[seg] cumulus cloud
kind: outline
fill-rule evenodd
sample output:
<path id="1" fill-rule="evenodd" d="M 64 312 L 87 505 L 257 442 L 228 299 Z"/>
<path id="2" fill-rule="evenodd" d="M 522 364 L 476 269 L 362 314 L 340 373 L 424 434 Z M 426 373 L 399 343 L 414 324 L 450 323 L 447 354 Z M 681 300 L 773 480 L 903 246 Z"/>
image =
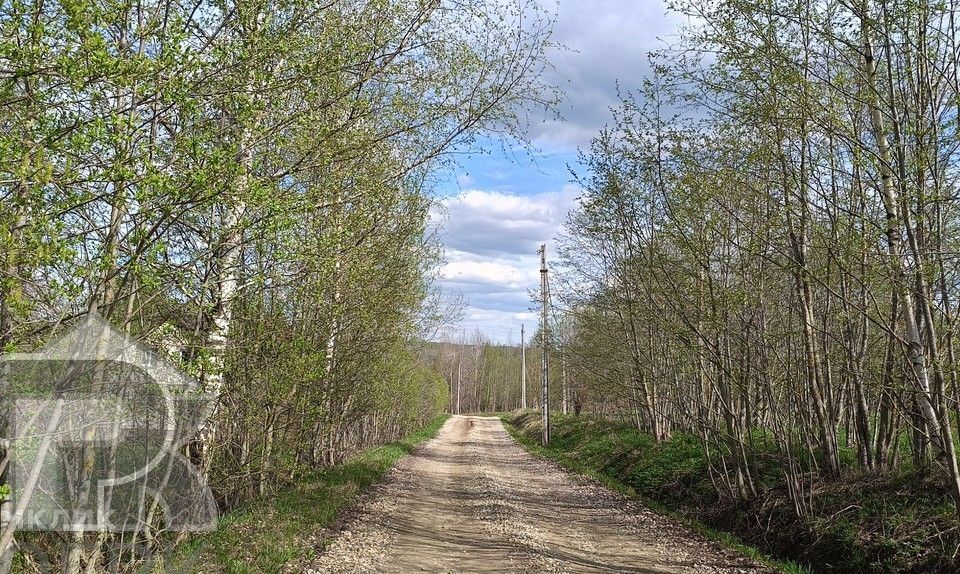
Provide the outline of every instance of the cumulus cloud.
<path id="1" fill-rule="evenodd" d="M 671 44 L 682 20 L 680 16 L 668 13 L 665 2 L 658 0 L 593 0 L 589 1 L 560 0 L 554 38 L 563 48 L 552 50 L 547 54 L 556 72 L 549 79 L 561 88 L 565 100 L 561 106 L 563 121 L 548 120 L 533 127 L 531 134 L 535 139 L 573 146 L 584 146 L 610 118 L 609 108 L 619 105 L 615 87 L 618 80 L 624 89 L 636 89 L 649 72 L 648 53 Z"/>
<path id="2" fill-rule="evenodd" d="M 439 271 L 440 286 L 446 291 L 462 293 L 468 302 L 461 325 L 463 331 L 468 333 L 479 329 L 496 341 L 518 341 L 521 322 L 526 322 L 531 330 L 535 328 L 536 313 L 532 313 L 529 292 L 539 286 L 539 262 L 537 251 L 541 243 L 548 243 L 548 251 L 552 249 L 552 243 L 579 191 L 571 185 L 559 191 L 528 195 L 493 191 L 471 190 L 441 200 L 430 216 L 439 227 L 445 249 L 445 260 Z"/>
<path id="3" fill-rule="evenodd" d="M 503 261 L 491 261 L 491 258 L 506 257 L 514 261 L 521 255 L 535 256 L 539 244 L 550 240 L 564 219 L 576 195 L 576 187 L 566 186 L 563 190 L 532 195 L 522 195 L 506 192 L 470 190 L 442 200 L 435 216 L 445 213 L 447 220 L 444 233 L 444 247 L 458 258 L 467 253 L 483 257 L 477 262 L 492 263 L 485 268 L 487 273 L 502 273 L 504 277 L 517 278 L 512 272 L 503 267 Z"/>
<path id="4" fill-rule="evenodd" d="M 473 284 L 485 286 L 494 286 L 499 288 L 514 289 L 522 287 L 527 281 L 529 274 L 525 274 L 522 270 L 513 265 L 489 261 L 467 261 L 448 262 L 441 268 L 441 275 L 445 281 L 467 284 Z"/>
<path id="5" fill-rule="evenodd" d="M 668 14 L 664 0 L 559 0 L 554 40 L 564 47 L 547 53 L 557 75 L 546 79 L 560 87 L 565 99 L 560 108 L 564 120 L 534 123 L 529 134 L 540 151 L 530 158 L 521 150 L 497 150 L 495 144 L 487 147 L 488 153 L 467 158 L 448 191 L 450 195 L 439 201 L 430 217 L 439 228 L 445 249 L 445 262 L 439 270 L 439 284 L 446 292 L 461 293 L 468 302 L 460 328 L 467 334 L 479 329 L 495 340 L 517 342 L 522 321 L 532 333 L 538 323 L 528 293 L 539 288 L 538 245 L 546 243 L 550 254 L 556 254 L 552 244 L 579 192 L 575 186 L 563 184 L 571 179 L 566 166 L 577 167 L 577 148 L 583 148 L 610 119 L 610 108 L 618 106 L 617 81 L 624 90 L 637 89 L 649 72 L 648 53 L 674 43 L 682 18 Z"/>

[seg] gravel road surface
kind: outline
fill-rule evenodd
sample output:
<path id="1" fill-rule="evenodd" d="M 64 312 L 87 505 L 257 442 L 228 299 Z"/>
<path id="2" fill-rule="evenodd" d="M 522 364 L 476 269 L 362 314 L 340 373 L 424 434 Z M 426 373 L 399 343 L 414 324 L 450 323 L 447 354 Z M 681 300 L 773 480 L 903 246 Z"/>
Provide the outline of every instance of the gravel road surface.
<path id="1" fill-rule="evenodd" d="M 592 480 L 566 472 L 552 462 L 534 457 L 513 441 L 498 418 L 459 416 L 448 419 L 436 438 L 426 442 L 399 462 L 384 482 L 363 496 L 328 548 L 304 569 L 312 573 L 453 573 L 508 572 L 527 573 L 586 572 L 767 574 L 771 570 L 682 527 Z"/>

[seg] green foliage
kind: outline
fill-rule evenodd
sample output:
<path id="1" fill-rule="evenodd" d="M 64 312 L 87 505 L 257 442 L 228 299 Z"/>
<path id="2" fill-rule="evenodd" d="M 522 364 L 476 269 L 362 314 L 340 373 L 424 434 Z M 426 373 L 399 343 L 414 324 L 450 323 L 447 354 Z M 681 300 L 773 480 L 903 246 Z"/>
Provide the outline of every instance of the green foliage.
<path id="1" fill-rule="evenodd" d="M 91 309 L 119 329 L 155 347 L 217 397 L 218 407 L 202 440 L 205 472 L 223 509 L 237 508 L 300 477 L 329 468 L 368 447 L 393 441 L 434 418 L 448 403 L 447 385 L 421 359 L 418 341 L 430 326 L 424 319 L 440 249 L 429 225 L 433 176 L 459 144 L 469 144 L 483 130 L 525 141 L 524 110 L 555 101 L 542 76 L 553 21 L 534 0 L 470 0 L 456 5 L 398 0 L 311 3 L 298 0 L 172 1 L 14 0 L 0 3 L 0 333 L 1 350 L 34 351 Z M 103 546 L 141 544 L 127 537 L 89 533 L 76 539 L 48 537 L 47 568 L 58 572 L 70 550 L 92 560 L 84 569 L 109 568 Z M 140 549 L 124 548 L 110 568 L 122 572 L 139 568 Z M 281 548 L 269 551 L 275 562 L 289 554 Z M 151 530 L 150 544 L 168 540 Z"/>
<path id="2" fill-rule="evenodd" d="M 529 449 L 597 479 L 616 490 L 641 497 L 649 506 L 685 521 L 719 539 L 762 558 L 758 550 L 783 561 L 776 564 L 786 572 L 838 572 L 915 573 L 956 571 L 955 549 L 960 546 L 960 523 L 944 486 L 910 471 L 888 476 L 855 473 L 839 482 L 822 481 L 813 486 L 811 513 L 797 518 L 785 491 L 783 462 L 771 452 L 754 452 L 764 463 L 757 467 L 763 489 L 754 500 L 736 501 L 722 498 L 710 479 L 701 438 L 682 433 L 659 443 L 631 426 L 594 417 L 554 416 L 552 442 L 546 450 L 540 446 L 539 412 L 522 412 L 503 417 L 512 435 Z M 765 443 L 759 435 L 753 442 L 761 449 Z"/>
<path id="3" fill-rule="evenodd" d="M 581 464 L 630 487 L 632 491 L 643 497 L 666 502 L 688 501 L 692 490 L 697 490 L 699 496 L 705 496 L 710 489 L 704 489 L 703 479 L 707 474 L 707 464 L 701 439 L 685 433 L 678 433 L 670 441 L 656 442 L 649 433 L 642 432 L 629 425 L 614 423 L 595 417 L 577 417 L 554 415 L 550 447 Z M 539 417 L 524 414 L 517 418 L 507 418 L 507 422 L 532 437 L 539 424 Z"/>
<path id="4" fill-rule="evenodd" d="M 693 470 L 704 467 L 702 447 L 694 437 L 685 436 L 657 444 L 648 433 L 639 432 L 629 426 L 591 417 L 576 417 L 557 415 L 553 418 L 553 436 L 547 448 L 540 446 L 539 412 L 511 413 L 502 417 L 511 435 L 529 450 L 557 461 L 568 468 L 595 478 L 610 488 L 630 496 L 638 496 L 654 510 L 667 514 L 709 537 L 720 541 L 774 567 L 785 574 L 809 574 L 809 570 L 789 561 L 775 561 L 722 529 L 714 530 L 698 521 L 694 513 L 684 513 L 682 501 L 690 504 L 690 491 L 682 486 L 684 477 L 697 478 L 696 482 L 706 482 L 705 475 Z"/>
<path id="5" fill-rule="evenodd" d="M 422 429 L 396 442 L 364 451 L 333 468 L 300 478 L 296 484 L 266 498 L 249 503 L 233 511 L 221 520 L 215 533 L 195 537 L 180 550 L 173 564 L 187 564 L 192 572 L 243 574 L 279 573 L 292 561 L 308 558 L 313 555 L 315 541 L 313 537 L 332 524 L 362 491 L 379 481 L 398 459 L 411 451 L 414 446 L 436 435 L 448 416 L 438 416 Z"/>

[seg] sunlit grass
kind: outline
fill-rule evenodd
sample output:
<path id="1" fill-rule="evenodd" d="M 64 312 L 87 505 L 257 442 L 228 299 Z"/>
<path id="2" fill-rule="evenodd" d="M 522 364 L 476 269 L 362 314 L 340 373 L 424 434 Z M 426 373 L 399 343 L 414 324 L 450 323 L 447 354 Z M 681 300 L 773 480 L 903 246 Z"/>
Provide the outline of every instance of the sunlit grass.
<path id="1" fill-rule="evenodd" d="M 650 436 L 634 429 L 623 427 L 612 433 L 609 424 L 596 424 L 587 417 L 579 418 L 561 415 L 555 415 L 551 443 L 544 448 L 535 437 L 539 437 L 538 414 L 530 417 L 514 413 L 501 417 L 510 435 L 533 454 L 553 460 L 564 467 L 594 479 L 610 489 L 628 496 L 641 499 L 647 507 L 746 555 L 786 574 L 809 574 L 809 569 L 793 562 L 776 560 L 743 543 L 731 534 L 713 529 L 689 516 L 673 510 L 658 500 L 643 494 L 664 482 L 667 474 L 674 478 L 678 472 L 703 475 L 698 463 L 699 453 L 695 441 L 683 437 L 669 442 L 667 447 L 656 445 Z M 630 476 L 634 487 L 617 477 Z M 530 421 L 534 421 L 535 433 L 528 428 Z"/>
<path id="2" fill-rule="evenodd" d="M 181 565 L 190 565 L 189 570 L 197 573 L 264 574 L 281 572 L 286 563 L 309 556 L 314 551 L 311 536 L 333 523 L 339 514 L 365 489 L 378 482 L 395 463 L 418 444 L 435 436 L 446 419 L 445 415 L 435 419 L 425 428 L 397 442 L 364 451 L 340 465 L 303 479 L 295 486 L 241 508 L 223 517 L 215 532 L 200 536 L 187 543 L 178 554 L 175 562 Z"/>

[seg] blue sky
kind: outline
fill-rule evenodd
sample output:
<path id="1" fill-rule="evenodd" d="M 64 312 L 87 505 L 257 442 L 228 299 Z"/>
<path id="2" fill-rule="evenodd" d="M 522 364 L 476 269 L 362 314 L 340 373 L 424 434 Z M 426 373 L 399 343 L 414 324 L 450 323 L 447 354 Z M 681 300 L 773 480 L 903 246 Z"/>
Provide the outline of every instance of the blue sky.
<path id="1" fill-rule="evenodd" d="M 560 106 L 561 119 L 534 123 L 529 135 L 537 150 L 532 155 L 519 148 L 506 149 L 494 141 L 480 141 L 486 153 L 460 156 L 459 166 L 442 174 L 437 189 L 441 199 L 431 215 L 439 226 L 444 248 L 444 262 L 439 271 L 439 287 L 448 298 L 462 298 L 466 304 L 459 322 L 445 329 L 440 337 L 450 339 L 480 331 L 495 342 L 518 343 L 521 323 L 526 323 L 528 334 L 536 330 L 537 319 L 528 293 L 539 286 L 537 247 L 546 242 L 549 254 L 569 210 L 574 207 L 580 190 L 573 184 L 568 165 L 577 168 L 578 149 L 587 147 L 592 136 L 610 120 L 610 108 L 617 105 L 617 81 L 623 90 L 638 87 L 649 68 L 647 53 L 670 43 L 681 20 L 677 15 L 668 15 L 662 0 L 559 0 L 554 38 L 567 49 L 551 51 L 548 56 L 556 72 L 548 79 L 560 87 L 564 99 Z"/>

